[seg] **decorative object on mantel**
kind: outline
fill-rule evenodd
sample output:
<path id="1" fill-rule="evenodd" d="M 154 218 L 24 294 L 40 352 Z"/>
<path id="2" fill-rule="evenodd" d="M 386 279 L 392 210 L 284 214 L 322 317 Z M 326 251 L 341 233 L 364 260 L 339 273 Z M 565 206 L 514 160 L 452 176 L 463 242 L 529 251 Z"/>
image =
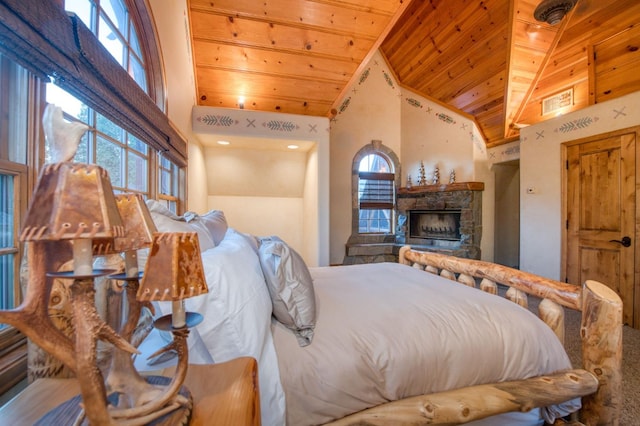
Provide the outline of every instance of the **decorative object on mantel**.
<path id="1" fill-rule="evenodd" d="M 418 184 L 419 186 L 423 186 L 426 185 L 426 174 L 424 165 L 423 161 L 420 162 L 419 175 L 419 179 Z"/>
<path id="2" fill-rule="evenodd" d="M 450 184 L 455 183 L 456 179 L 455 170 L 452 169 L 450 172 L 449 178 L 449 182 Z"/>
<path id="3" fill-rule="evenodd" d="M 407 181 L 406 185 L 407 189 L 411 189 L 413 185 L 412 183 L 412 179 L 410 173 L 407 177 Z"/>
<path id="4" fill-rule="evenodd" d="M 43 126 L 53 149 L 53 160 L 66 160 L 45 165 L 40 173 L 19 239 L 27 243 L 28 281 L 24 301 L 16 309 L 0 312 L 0 322 L 14 326 L 25 334 L 30 340 L 60 361 L 76 375 L 80 387 L 81 395 L 56 408 L 43 417 L 39 424 L 57 423 L 106 425 L 121 422 L 131 426 L 147 424 L 183 406 L 183 411 L 171 418 L 182 425 L 189 416 L 191 408 L 190 396 L 183 386 L 187 363 L 186 326 L 174 331 L 174 347 L 183 354 L 179 361 L 181 368 L 173 379 L 161 378 L 166 386 L 139 386 L 134 379 L 131 355 L 139 352 L 128 340 L 140 314 L 141 304 L 129 299 L 127 321 L 119 334 L 100 317 L 95 305 L 94 278 L 112 274 L 114 270 L 93 268 L 94 253 L 107 254 L 124 250 L 127 269 L 124 275 L 114 277 L 127 282 L 133 288 L 139 277 L 133 250 L 148 243 L 151 219 L 145 203 L 136 196 L 119 196 L 120 207 L 116 201 L 108 174 L 101 166 L 65 161 L 73 158 L 83 132 L 73 130 L 61 119 L 58 107 L 49 105 L 43 118 Z M 73 336 L 68 336 L 58 329 L 49 314 L 48 307 L 52 284 L 48 277 L 74 281 L 70 285 L 73 309 Z M 73 271 L 47 272 L 47 255 L 71 241 L 73 249 Z M 114 375 L 110 374 L 109 384 L 105 384 L 97 359 L 98 341 L 105 341 L 114 346 L 114 365 Z M 194 284 L 193 280 L 205 281 L 200 263 L 200 274 L 189 278 L 192 288 L 180 293 L 180 298 L 208 291 L 205 284 Z M 181 269 L 185 265 L 177 262 L 164 262 L 159 273 L 174 277 L 168 270 Z M 147 223 L 141 228 L 122 220 L 121 213 L 128 216 L 141 209 L 142 213 L 132 221 Z M 201 262 L 197 237 L 188 252 Z M 107 388 L 117 388 L 108 396 Z M 197 268 L 189 267 L 188 272 L 197 272 Z M 197 260 L 189 260 L 190 267 Z M 152 249 L 150 259 L 156 256 Z"/>
<path id="5" fill-rule="evenodd" d="M 433 173 L 432 182 L 433 185 L 436 185 L 440 183 L 440 175 L 438 166 L 436 166 Z"/>

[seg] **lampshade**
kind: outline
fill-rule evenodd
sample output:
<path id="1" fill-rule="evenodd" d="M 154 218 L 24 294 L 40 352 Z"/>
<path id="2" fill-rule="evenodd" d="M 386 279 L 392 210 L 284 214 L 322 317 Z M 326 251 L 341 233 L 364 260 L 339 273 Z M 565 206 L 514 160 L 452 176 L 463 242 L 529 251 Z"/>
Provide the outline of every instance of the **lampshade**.
<path id="1" fill-rule="evenodd" d="M 155 232 L 144 272 L 137 295 L 138 301 L 179 301 L 183 299 L 207 293 L 208 289 L 206 284 L 197 233 L 161 233 Z"/>
<path id="2" fill-rule="evenodd" d="M 124 227 L 115 202 L 112 186 L 107 172 L 99 166 L 90 164 L 66 162 L 45 165 L 40 174 L 20 236 L 22 241 L 107 238 L 115 238 L 124 236 Z"/>
<path id="3" fill-rule="evenodd" d="M 147 206 L 141 194 L 117 194 L 115 198 L 116 205 L 124 225 L 125 235 L 122 237 L 111 239 L 94 239 L 93 244 L 93 250 L 95 255 L 104 255 L 136 250 L 149 246 L 153 240 L 153 235 L 157 230 Z"/>

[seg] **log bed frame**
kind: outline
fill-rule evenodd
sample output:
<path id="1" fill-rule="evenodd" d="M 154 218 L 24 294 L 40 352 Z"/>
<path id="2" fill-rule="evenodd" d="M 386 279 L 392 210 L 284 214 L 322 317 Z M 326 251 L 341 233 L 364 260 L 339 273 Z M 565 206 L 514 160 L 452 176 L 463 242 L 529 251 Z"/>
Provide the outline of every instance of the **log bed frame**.
<path id="1" fill-rule="evenodd" d="M 622 352 L 622 303 L 620 297 L 605 285 L 595 281 L 586 281 L 581 287 L 548 279 L 529 273 L 484 261 L 458 258 L 437 253 L 418 251 L 406 246 L 401 248 L 399 256 L 400 263 L 431 272 L 472 287 L 479 281 L 481 290 L 498 295 L 497 283 L 509 287 L 504 297 L 527 308 L 527 294 L 540 298 L 539 316 L 556 334 L 564 344 L 564 307 L 581 311 L 582 369 L 574 369 L 523 380 L 479 385 L 438 393 L 408 398 L 373 407 L 332 422 L 332 426 L 357 425 L 439 425 L 460 424 L 511 411 L 527 411 L 533 408 L 556 404 L 582 396 L 582 410 L 571 418 L 571 425 L 619 425 L 622 400 L 621 368 Z"/>

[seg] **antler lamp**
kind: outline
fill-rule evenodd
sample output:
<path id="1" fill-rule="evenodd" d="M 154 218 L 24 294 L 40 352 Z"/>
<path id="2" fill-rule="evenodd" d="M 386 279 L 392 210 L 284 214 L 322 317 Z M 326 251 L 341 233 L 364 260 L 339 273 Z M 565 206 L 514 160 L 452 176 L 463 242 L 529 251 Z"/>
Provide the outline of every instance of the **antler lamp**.
<path id="1" fill-rule="evenodd" d="M 208 290 L 204 274 L 197 233 L 155 233 L 137 297 L 139 301 L 172 301 L 172 314 L 156 320 L 156 327 L 165 329 L 169 329 L 169 320 L 174 331 L 185 327 L 192 327 L 198 324 L 202 319 L 201 315 L 194 313 L 184 313 L 184 299 L 207 293 Z"/>
<path id="2" fill-rule="evenodd" d="M 94 303 L 94 278 L 114 272 L 109 270 L 94 270 L 92 240 L 99 239 L 115 244 L 115 240 L 124 236 L 124 227 L 116 205 L 108 173 L 99 166 L 79 163 L 61 162 L 45 165 L 40 174 L 20 237 L 21 241 L 30 241 L 28 256 L 31 269 L 25 301 L 16 310 L 22 318 L 21 324 L 14 324 L 38 345 L 67 365 L 78 377 L 87 416 L 92 423 L 108 423 L 111 419 L 107 409 L 105 385 L 100 371 L 96 368 L 97 360 L 96 349 L 98 340 L 106 340 L 125 352 L 137 353 L 136 349 L 120 336 L 100 318 Z M 73 341 L 56 329 L 48 315 L 48 301 L 51 290 L 47 283 L 46 276 L 73 280 L 71 287 L 75 337 Z M 44 265 L 45 245 L 60 240 L 71 240 L 73 247 L 73 272 L 47 272 Z"/>

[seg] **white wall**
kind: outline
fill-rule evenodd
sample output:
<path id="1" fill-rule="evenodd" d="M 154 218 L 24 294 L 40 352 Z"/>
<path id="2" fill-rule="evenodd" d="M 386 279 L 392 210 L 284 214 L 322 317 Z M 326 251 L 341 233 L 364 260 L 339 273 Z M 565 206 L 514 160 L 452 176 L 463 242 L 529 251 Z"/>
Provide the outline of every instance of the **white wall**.
<path id="1" fill-rule="evenodd" d="M 223 210 L 228 223 L 237 230 L 259 236 L 278 235 L 306 259 L 314 259 L 312 252 L 307 256 L 308 245 L 316 246 L 317 238 L 305 232 L 304 222 L 305 214 L 305 192 L 310 190 L 307 184 L 309 156 L 306 152 L 259 149 L 236 149 L 231 146 L 205 148 L 205 159 L 207 174 L 207 185 L 209 192 L 208 204 L 210 209 Z M 310 184 L 317 184 L 317 179 L 310 175 Z M 316 170 L 315 166 L 311 165 L 311 171 Z M 313 216 L 317 216 L 315 210 Z"/>
<path id="2" fill-rule="evenodd" d="M 319 234 L 320 228 L 316 225 L 319 223 L 320 213 L 328 215 L 328 209 L 319 209 L 318 200 L 324 200 L 328 199 L 328 194 L 324 194 L 320 198 L 320 191 L 328 191 L 327 185 L 321 186 L 318 181 L 319 171 L 318 147 L 315 145 L 307 154 L 307 165 L 305 171 L 304 188 L 302 202 L 303 200 L 302 213 L 302 234 L 307 237 L 302 243 L 302 249 L 300 254 L 306 259 L 319 259 L 320 251 L 320 245 L 316 242 L 320 241 Z"/>
<path id="3" fill-rule="evenodd" d="M 240 156 L 223 158 L 220 154 L 206 155 L 207 172 L 201 179 L 209 179 L 209 192 L 218 198 L 210 200 L 209 209 L 223 209 L 222 205 L 228 205 L 230 221 L 239 221 L 238 230 L 262 235 L 274 235 L 279 229 L 280 236 L 292 245 L 305 259 L 310 266 L 323 266 L 329 263 L 329 118 L 244 110 L 194 106 L 192 112 L 192 124 L 195 135 L 226 135 L 314 142 L 315 146 L 309 153 L 292 161 L 279 155 L 263 151 L 248 151 Z M 241 199 L 232 198 L 250 196 L 261 204 L 265 212 L 253 212 L 253 216 L 245 217 L 240 211 Z M 266 218 L 262 224 L 270 228 L 258 228 L 255 233 L 250 231 L 255 225 L 248 222 L 255 222 L 262 214 L 274 220 L 271 224 Z M 215 195 L 217 182 L 220 178 L 224 181 L 223 187 L 234 187 L 233 191 L 221 190 L 220 196 Z M 276 198 L 298 198 L 277 203 Z M 281 207 L 286 208 L 286 212 L 292 219 L 279 212 Z M 302 239 L 300 245 L 290 242 L 298 237 Z M 297 223 L 295 229 L 289 229 L 289 224 Z M 219 170 L 224 170 L 223 174 L 217 174 Z"/>
<path id="4" fill-rule="evenodd" d="M 202 177 L 206 175 L 202 147 L 192 132 L 191 121 L 191 107 L 196 104 L 195 84 L 188 21 L 188 11 L 186 0 L 176 0 L 168 2 L 164 0 L 149 0 L 150 11 L 155 22 L 164 70 L 167 113 L 170 119 L 180 133 L 187 139 L 188 147 L 187 205 L 185 209 L 200 213 L 204 213 L 207 209 L 207 190 L 206 185 L 202 184 L 191 185 L 191 182 L 201 182 Z"/>
<path id="5" fill-rule="evenodd" d="M 562 143 L 612 131 L 632 127 L 640 124 L 640 91 L 617 99 L 605 102 L 528 127 L 521 129 L 520 163 L 521 173 L 520 195 L 521 203 L 521 221 L 520 266 L 522 270 L 559 280 L 561 271 L 561 244 L 562 220 L 561 191 L 562 187 L 561 174 L 561 147 Z M 527 191 L 528 187 L 534 191 L 530 195 Z"/>
<path id="6" fill-rule="evenodd" d="M 357 81 L 352 86 L 342 102 L 342 107 L 331 126 L 331 263 L 341 263 L 344 255 L 345 245 L 351 233 L 352 196 L 350 183 L 353 158 L 359 149 L 373 140 L 378 139 L 397 154 L 401 163 L 402 185 L 406 185 L 407 174 L 411 175 L 414 185 L 418 182 L 420 161 L 424 162 L 427 180 L 431 179 L 436 165 L 439 169 L 441 183 L 449 182 L 449 172 L 454 169 L 457 182 L 470 181 L 486 182 L 483 194 L 483 236 L 481 244 L 482 258 L 490 261 L 493 257 L 493 175 L 488 166 L 484 141 L 473 121 L 444 107 L 437 103 L 398 86 L 381 55 L 376 53 Z"/>
<path id="7" fill-rule="evenodd" d="M 376 53 L 358 79 L 349 89 L 345 98 L 341 101 L 337 116 L 331 121 L 331 152 L 330 199 L 331 207 L 330 220 L 331 224 L 330 245 L 330 264 L 342 264 L 345 253 L 345 245 L 352 231 L 352 199 L 351 186 L 353 158 L 360 149 L 374 140 L 380 140 L 382 144 L 394 151 L 399 159 L 401 155 L 401 127 L 400 88 L 393 81 L 387 65 L 380 54 Z"/>

